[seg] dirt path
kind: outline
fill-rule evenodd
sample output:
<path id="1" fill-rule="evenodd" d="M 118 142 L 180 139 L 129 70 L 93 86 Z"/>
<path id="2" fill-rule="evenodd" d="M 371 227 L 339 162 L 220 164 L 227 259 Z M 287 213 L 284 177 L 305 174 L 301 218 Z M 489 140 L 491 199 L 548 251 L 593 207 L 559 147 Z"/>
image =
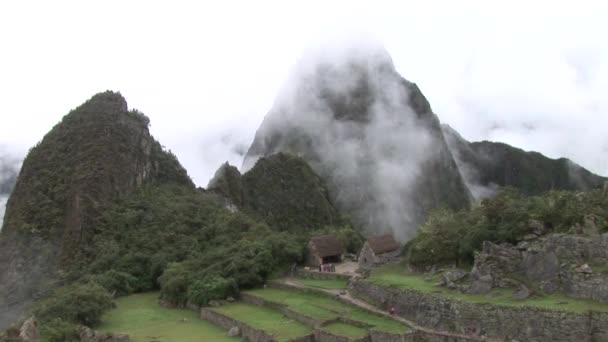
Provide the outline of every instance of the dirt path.
<path id="1" fill-rule="evenodd" d="M 288 286 L 296 288 L 310 290 L 327 294 L 337 297 L 346 302 L 352 305 L 377 314 L 403 323 L 415 329 L 429 333 L 448 337 L 464 339 L 471 341 L 502 342 L 504 340 L 455 333 L 444 331 L 437 331 L 420 326 L 411 321 L 399 316 L 392 316 L 387 312 L 363 300 L 353 297 L 347 289 L 324 289 L 305 285 L 299 282 L 297 278 L 285 278 L 280 280 L 280 282 Z"/>

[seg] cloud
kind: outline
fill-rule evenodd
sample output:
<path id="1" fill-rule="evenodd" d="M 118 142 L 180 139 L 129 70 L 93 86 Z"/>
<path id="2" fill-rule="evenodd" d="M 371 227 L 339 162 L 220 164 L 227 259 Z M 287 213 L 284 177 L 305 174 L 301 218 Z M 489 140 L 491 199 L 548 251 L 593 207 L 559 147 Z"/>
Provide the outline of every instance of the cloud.
<path id="1" fill-rule="evenodd" d="M 0 60 L 0 94 L 0 142 L 26 153 L 62 116 L 95 93 L 109 89 L 122 91 L 132 107 L 138 108 L 151 118 L 153 134 L 183 162 L 197 184 L 204 186 L 220 164 L 227 160 L 238 164 L 238 155 L 231 152 L 236 146 L 251 140 L 293 65 L 307 47 L 329 35 L 355 36 L 366 33 L 384 42 L 399 72 L 419 85 L 442 120 L 458 130 L 469 140 L 492 139 L 538 151 L 553 157 L 566 156 L 597 173 L 608 175 L 608 139 L 604 133 L 608 118 L 608 68 L 605 11 L 603 2 L 582 1 L 576 4 L 554 1 L 548 9 L 546 2 L 426 1 L 311 1 L 300 4 L 263 0 L 254 2 L 172 2 L 170 6 L 162 3 L 134 1 L 75 2 L 71 1 L 3 2 L 0 6 L 0 40 L 4 43 Z M 232 135 L 228 144 L 208 140 Z"/>

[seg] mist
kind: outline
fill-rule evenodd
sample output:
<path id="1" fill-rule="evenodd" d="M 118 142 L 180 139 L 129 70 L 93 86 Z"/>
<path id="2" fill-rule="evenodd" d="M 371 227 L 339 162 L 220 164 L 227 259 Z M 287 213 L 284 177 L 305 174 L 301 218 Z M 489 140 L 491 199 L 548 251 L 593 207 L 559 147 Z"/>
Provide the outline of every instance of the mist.
<path id="1" fill-rule="evenodd" d="M 256 138 L 243 163 L 243 172 L 251 168 L 259 157 L 282 151 L 302 156 L 328 183 L 334 201 L 372 234 L 391 233 L 402 242 L 411 238 L 424 217 L 423 200 L 418 200 L 421 179 L 428 163 L 438 160 L 441 152 L 446 149 L 436 117 L 431 112 L 419 113 L 409 106 L 411 84 L 399 76 L 387 51 L 373 40 L 345 41 L 342 45 L 321 45 L 307 52 L 297 64 L 257 133 Z"/>
<path id="2" fill-rule="evenodd" d="M 21 163 L 21 159 L 16 156 L 14 151 L 10 151 L 6 146 L 0 146 L 0 228 L 1 230 L 7 201 L 14 187 Z"/>

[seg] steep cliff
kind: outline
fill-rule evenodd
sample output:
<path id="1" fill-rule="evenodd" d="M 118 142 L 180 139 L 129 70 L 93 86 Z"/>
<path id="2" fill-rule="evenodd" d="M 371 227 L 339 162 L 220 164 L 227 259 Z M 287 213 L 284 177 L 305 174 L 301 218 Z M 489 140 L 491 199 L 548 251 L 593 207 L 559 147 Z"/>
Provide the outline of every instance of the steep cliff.
<path id="1" fill-rule="evenodd" d="M 513 187 L 528 195 L 536 195 L 546 191 L 555 190 L 567 190 L 586 191 L 599 188 L 608 179 L 594 174 L 577 164 L 565 158 L 551 159 L 537 152 L 529 152 L 503 143 L 486 141 L 470 143 L 449 126 L 443 125 L 443 130 L 448 144 L 471 191 L 476 198 L 482 198 L 491 196 L 497 187 Z"/>
<path id="2" fill-rule="evenodd" d="M 108 91 L 96 95 L 64 117 L 28 154 L 24 161 L 14 189 L 7 203 L 5 220 L 0 237 L 0 327 L 14 317 L 56 271 L 68 266 L 77 248 L 88 242 L 95 233 L 95 221 L 108 205 L 119 196 L 130 192 L 147 183 L 175 183 L 193 187 L 191 180 L 173 155 L 164 151 L 148 130 L 149 118 L 136 111 L 129 111 L 125 100 L 120 94 Z"/>
<path id="3" fill-rule="evenodd" d="M 356 224 L 363 226 L 371 233 L 392 232 L 402 241 L 410 238 L 420 223 L 424 222 L 430 210 L 437 207 L 464 208 L 469 206 L 470 196 L 444 138 L 437 116 L 433 113 L 427 100 L 416 85 L 402 78 L 396 71 L 389 55 L 383 48 L 369 47 L 348 47 L 343 50 L 328 52 L 303 59 L 296 67 L 292 76 L 277 98 L 273 107 L 266 116 L 244 160 L 243 170 L 251 168 L 258 159 L 281 151 L 302 157 L 327 183 L 333 200 L 339 208 L 350 215 Z"/>
<path id="4" fill-rule="evenodd" d="M 278 153 L 258 160 L 253 168 L 241 176 L 239 172 L 235 167 L 225 164 L 219 169 L 209 185 L 209 190 L 222 195 L 232 203 L 252 216 L 263 220 L 275 227 L 285 230 L 296 229 L 300 231 L 312 231 L 338 222 L 339 218 L 338 212 L 330 200 L 328 191 L 323 181 L 310 167 L 305 161 L 298 157 L 282 153 Z"/>

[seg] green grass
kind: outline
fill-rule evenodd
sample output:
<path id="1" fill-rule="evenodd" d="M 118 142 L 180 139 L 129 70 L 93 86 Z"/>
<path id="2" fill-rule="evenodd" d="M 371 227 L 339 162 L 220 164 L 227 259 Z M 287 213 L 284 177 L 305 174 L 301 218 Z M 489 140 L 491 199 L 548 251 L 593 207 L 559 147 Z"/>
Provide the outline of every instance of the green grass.
<path id="1" fill-rule="evenodd" d="M 409 327 L 399 322 L 392 319 L 372 314 L 368 312 L 327 297 L 310 293 L 270 288 L 247 291 L 248 294 L 260 297 L 272 302 L 287 305 L 289 309 L 307 316 L 319 319 L 333 319 L 339 317 L 344 317 L 374 326 L 374 329 L 387 332 L 398 333 L 408 331 Z"/>
<path id="2" fill-rule="evenodd" d="M 438 281 L 438 275 L 427 280 L 422 274 L 409 273 L 403 265 L 392 265 L 385 266 L 375 270 L 370 277 L 369 281 L 377 285 L 418 291 L 423 293 L 434 294 L 472 303 L 522 307 L 535 307 L 553 310 L 566 311 L 578 313 L 584 313 L 591 310 L 595 311 L 608 312 L 608 304 L 587 300 L 570 298 L 560 294 L 556 294 L 533 297 L 523 301 L 512 300 L 513 289 L 495 289 L 487 295 L 472 295 L 466 294 L 433 285 Z"/>
<path id="3" fill-rule="evenodd" d="M 147 342 L 151 341 L 162 342 L 171 342 L 175 341 L 186 342 L 212 341 L 217 342 L 236 342 L 240 339 L 227 337 L 225 331 L 205 321 L 200 320 L 196 312 L 188 310 L 164 308 L 157 303 L 158 293 L 144 293 L 118 298 L 116 301 L 117 307 L 109 311 L 102 318 L 102 324 L 96 329 L 106 332 L 124 333 L 129 335 L 134 342 Z"/>
<path id="4" fill-rule="evenodd" d="M 322 329 L 331 333 L 335 335 L 356 339 L 364 337 L 368 335 L 368 330 L 361 328 L 348 324 L 337 322 L 339 323 L 332 323 L 322 328 Z"/>
<path id="5" fill-rule="evenodd" d="M 324 289 L 336 290 L 341 289 L 346 289 L 347 285 L 348 284 L 346 280 L 327 280 L 307 279 L 298 279 L 297 282 L 307 286 L 319 288 Z"/>
<path id="6" fill-rule="evenodd" d="M 271 309 L 243 303 L 235 303 L 211 309 L 227 316 L 247 324 L 252 327 L 265 331 L 273 335 L 280 341 L 285 341 L 311 334 L 312 328 L 306 326 L 301 323 L 290 319 L 284 316 L 279 312 Z"/>

